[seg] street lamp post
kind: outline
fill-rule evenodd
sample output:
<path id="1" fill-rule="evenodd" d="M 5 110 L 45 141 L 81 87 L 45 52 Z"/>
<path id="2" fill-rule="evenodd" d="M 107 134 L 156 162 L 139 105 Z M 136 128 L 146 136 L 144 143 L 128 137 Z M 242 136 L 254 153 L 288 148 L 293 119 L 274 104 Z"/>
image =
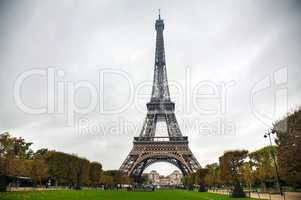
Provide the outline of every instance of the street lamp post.
<path id="1" fill-rule="evenodd" d="M 271 134 L 275 134 L 275 132 L 273 129 L 272 131 L 268 131 L 268 132 L 264 134 L 264 138 L 268 138 L 267 137 L 269 138 L 270 146 L 271 147 L 270 151 L 274 164 L 276 173 L 277 181 L 279 188 L 281 196 L 283 196 L 283 193 L 280 181 L 279 170 L 278 172 L 278 167 L 275 156 L 274 151 L 273 153 L 272 148 L 273 144 L 272 146 Z"/>

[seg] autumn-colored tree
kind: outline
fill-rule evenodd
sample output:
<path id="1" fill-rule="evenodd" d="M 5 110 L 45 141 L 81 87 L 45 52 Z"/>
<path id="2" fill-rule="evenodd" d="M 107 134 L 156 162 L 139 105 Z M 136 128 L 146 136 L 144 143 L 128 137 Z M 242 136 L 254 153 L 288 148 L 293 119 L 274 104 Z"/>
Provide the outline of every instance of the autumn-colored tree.
<path id="1" fill-rule="evenodd" d="M 48 154 L 49 150 L 45 148 L 41 148 L 43 149 L 38 149 L 37 151 L 33 153 L 33 159 L 46 159 L 46 158 Z"/>
<path id="2" fill-rule="evenodd" d="M 92 186 L 95 187 L 100 184 L 100 180 L 102 172 L 102 166 L 101 164 L 96 162 L 91 162 L 93 163 L 90 163 L 89 171 L 89 175 L 90 181 Z"/>
<path id="3" fill-rule="evenodd" d="M 30 148 L 30 146 L 33 144 L 26 142 L 23 138 L 19 138 L 11 137 L 9 133 L 5 132 L 5 133 L 0 134 L 0 156 L 3 157 L 19 159 L 26 159 L 30 158 L 33 152 Z"/>
<path id="4" fill-rule="evenodd" d="M 25 172 L 20 171 L 25 164 L 21 162 L 32 157 L 33 151 L 29 147 L 33 144 L 26 142 L 23 138 L 19 138 L 11 137 L 9 133 L 5 132 L 5 133 L 0 134 L 0 164 L 1 166 L 0 171 L 0 175 L 21 175 L 28 174 Z"/>
<path id="5" fill-rule="evenodd" d="M 81 158 L 75 155 L 72 155 L 60 152 L 50 151 L 46 159 L 48 165 L 48 169 L 50 177 L 56 180 L 58 184 L 73 186 L 74 188 L 79 189 L 83 183 L 85 185 L 89 184 L 89 162 L 87 159 Z"/>
<path id="6" fill-rule="evenodd" d="M 190 173 L 192 174 L 185 175 L 182 179 L 183 185 L 187 188 L 185 189 L 192 190 L 193 190 L 194 185 L 196 181 L 196 177 L 195 173 Z"/>
<path id="7" fill-rule="evenodd" d="M 71 160 L 69 156 L 68 155 L 61 152 L 49 151 L 47 157 L 46 156 L 46 161 L 48 166 L 49 176 L 56 181 L 56 184 L 61 185 L 71 185 L 73 184 L 72 177 L 71 169 L 69 168 L 72 168 Z"/>
<path id="8" fill-rule="evenodd" d="M 301 187 L 301 128 L 301 107 L 299 109 L 283 118 L 283 119 L 275 123 L 272 130 L 273 133 L 276 133 L 277 138 L 276 139 L 276 144 L 278 145 L 277 154 L 277 160 L 279 165 L 280 173 L 280 178 L 284 180 L 289 184 L 295 188 Z"/>
<path id="9" fill-rule="evenodd" d="M 102 175 L 100 179 L 100 183 L 107 186 L 113 185 L 113 177 L 109 175 L 103 174 Z"/>
<path id="10" fill-rule="evenodd" d="M 276 181 L 274 162 L 272 156 L 272 155 L 276 155 L 276 147 L 274 146 L 266 146 L 249 154 L 250 161 L 250 165 L 252 165 L 255 169 L 255 177 L 261 182 L 263 187 L 264 188 L 261 189 L 266 190 L 267 184 L 270 183 L 275 183 Z"/>
<path id="11" fill-rule="evenodd" d="M 201 192 L 205 192 L 207 191 L 206 187 L 205 178 L 209 171 L 208 168 L 202 168 L 198 169 L 195 173 L 195 183 L 199 185 L 199 190 L 197 191 Z"/>
<path id="12" fill-rule="evenodd" d="M 9 176 L 22 176 L 31 177 L 32 173 L 31 175 L 32 163 L 33 163 L 32 160 L 24 159 L 11 159 L 7 162 L 9 163 L 8 166 L 7 171 Z"/>
<path id="13" fill-rule="evenodd" d="M 8 183 L 8 176 L 31 176 L 31 163 L 30 159 L 32 158 L 33 151 L 30 149 L 31 143 L 26 142 L 25 139 L 12 137 L 9 133 L 5 132 L 5 133 L 0 134 L 0 185 L 0 191 L 5 191 Z"/>
<path id="14" fill-rule="evenodd" d="M 232 193 L 233 198 L 234 197 L 241 197 L 245 196 L 245 194 L 241 185 L 242 178 L 242 174 L 240 170 L 240 169 L 244 162 L 244 160 L 247 156 L 249 151 L 245 150 L 236 150 L 234 151 L 228 151 L 223 154 L 224 155 L 219 158 L 221 173 L 221 179 L 227 184 L 234 186 Z"/>
<path id="15" fill-rule="evenodd" d="M 113 183 L 116 187 L 117 184 L 126 184 L 130 182 L 130 181 L 129 177 L 125 176 L 120 172 L 122 171 L 116 170 L 108 170 L 104 172 L 104 175 L 107 175 L 112 177 L 113 179 Z M 137 181 L 142 183 L 145 180 L 143 176 L 140 176 L 138 181 L 137 179 Z"/>
<path id="16" fill-rule="evenodd" d="M 90 183 L 89 176 L 89 171 L 90 163 L 87 159 L 83 158 L 80 158 L 76 156 L 74 156 L 73 159 L 73 164 L 74 164 L 72 168 L 73 180 L 75 183 L 75 189 L 81 189 L 81 188 L 83 184 L 87 185 Z"/>
<path id="17" fill-rule="evenodd" d="M 121 182 L 122 181 L 121 183 L 124 184 L 130 184 L 132 182 L 131 177 L 127 176 L 122 176 Z"/>
<path id="18" fill-rule="evenodd" d="M 244 184 L 251 189 L 252 185 L 255 180 L 255 175 L 254 175 L 255 173 L 252 168 L 252 162 L 244 162 L 240 168 L 240 169 L 243 179 Z"/>
<path id="19" fill-rule="evenodd" d="M 73 155 L 61 152 L 51 151 L 44 148 L 40 149 L 35 152 L 30 149 L 31 143 L 27 142 L 22 138 L 11 137 L 9 133 L 4 133 L 0 135 L 0 190 L 4 191 L 8 183 L 8 176 L 24 176 L 32 178 L 36 183 L 41 184 L 49 179 L 55 180 L 58 185 L 68 185 L 78 189 L 83 185 L 88 185 L 92 184 L 96 185 L 100 183 L 100 177 L 102 170 L 101 164 L 96 162 L 90 163 L 87 159 L 78 157 L 77 155 Z"/>
<path id="20" fill-rule="evenodd" d="M 42 185 L 42 181 L 47 179 L 49 175 L 48 174 L 48 166 L 45 160 L 43 159 L 34 159 L 32 160 L 31 161 L 31 173 L 30 177 L 31 177 L 36 180 L 39 185 Z"/>
<path id="21" fill-rule="evenodd" d="M 206 167 L 208 170 L 208 172 L 205 178 L 205 180 L 206 184 L 210 187 L 216 187 L 221 184 L 220 175 L 220 168 L 218 164 L 219 163 L 212 163 L 214 164 L 210 164 L 206 165 Z"/>

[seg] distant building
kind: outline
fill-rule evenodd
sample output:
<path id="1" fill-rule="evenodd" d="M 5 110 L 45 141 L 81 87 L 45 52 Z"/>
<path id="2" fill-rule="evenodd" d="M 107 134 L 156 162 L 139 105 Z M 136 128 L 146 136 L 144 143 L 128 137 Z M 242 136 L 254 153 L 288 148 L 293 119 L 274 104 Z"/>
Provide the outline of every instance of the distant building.
<path id="1" fill-rule="evenodd" d="M 183 176 L 182 173 L 181 173 L 177 170 L 176 170 L 173 172 L 168 176 L 169 180 L 169 184 L 172 185 L 179 185 L 183 182 L 181 182 Z"/>
<path id="2" fill-rule="evenodd" d="M 146 175 L 148 179 L 148 181 L 152 184 L 162 186 L 171 186 L 180 185 L 181 183 L 182 177 L 183 177 L 182 173 L 177 170 L 176 170 L 169 175 L 168 176 L 164 176 L 160 175 L 157 171 L 153 170 L 152 171 L 144 175 Z"/>
<path id="3" fill-rule="evenodd" d="M 151 171 L 151 172 L 147 174 L 148 180 L 149 182 L 155 185 L 159 185 L 160 181 L 160 176 L 158 172 L 154 170 Z"/>

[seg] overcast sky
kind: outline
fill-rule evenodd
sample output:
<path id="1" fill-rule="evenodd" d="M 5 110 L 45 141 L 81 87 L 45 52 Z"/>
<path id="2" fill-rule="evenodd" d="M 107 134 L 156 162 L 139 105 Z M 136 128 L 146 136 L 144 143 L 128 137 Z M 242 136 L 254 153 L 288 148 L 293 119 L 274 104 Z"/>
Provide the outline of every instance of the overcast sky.
<path id="1" fill-rule="evenodd" d="M 165 24 L 164 34 L 168 76 L 172 98 L 176 105 L 176 114 L 183 134 L 189 136 L 190 147 L 202 166 L 217 161 L 219 156 L 227 149 L 247 149 L 251 151 L 268 144 L 263 135 L 271 126 L 272 122 L 280 118 L 301 104 L 301 36 L 301 3 L 297 0 L 280 1 L 276 0 L 214 1 L 172 1 L 77 1 L 73 0 L 59 1 L 10 1 L 0 0 L 0 89 L 1 93 L 0 132 L 8 131 L 14 136 L 20 136 L 33 143 L 33 149 L 45 147 L 79 155 L 102 163 L 105 169 L 118 169 L 131 149 L 133 137 L 139 135 L 146 112 L 145 104 L 150 97 L 154 63 L 155 35 L 154 23 L 160 7 Z M 168 173 L 174 168 L 169 165 L 157 164 L 149 169 L 157 169 L 162 173 Z M 40 114 L 34 114 L 24 110 L 18 101 L 19 96 L 24 106 L 42 110 Z M 41 72 L 29 76 L 18 86 L 17 81 L 34 70 Z M 53 102 L 49 101 L 51 90 L 47 85 L 53 85 L 55 93 Z M 104 112 L 110 110 L 116 110 L 117 106 L 124 109 L 114 114 Z M 99 75 L 103 69 L 114 71 L 103 76 Z M 47 83 L 53 70 L 55 82 Z M 63 85 L 62 95 L 58 94 L 59 85 Z M 77 113 L 91 104 L 90 110 Z M 75 91 L 76 86 L 84 87 Z"/>

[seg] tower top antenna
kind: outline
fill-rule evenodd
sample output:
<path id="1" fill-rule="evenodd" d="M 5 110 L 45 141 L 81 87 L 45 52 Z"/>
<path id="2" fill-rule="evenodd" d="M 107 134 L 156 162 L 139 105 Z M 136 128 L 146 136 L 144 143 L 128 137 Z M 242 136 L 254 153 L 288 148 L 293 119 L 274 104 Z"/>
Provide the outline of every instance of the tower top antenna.
<path id="1" fill-rule="evenodd" d="M 161 18 L 160 13 L 160 9 L 158 9 L 159 15 L 159 21 Z"/>

